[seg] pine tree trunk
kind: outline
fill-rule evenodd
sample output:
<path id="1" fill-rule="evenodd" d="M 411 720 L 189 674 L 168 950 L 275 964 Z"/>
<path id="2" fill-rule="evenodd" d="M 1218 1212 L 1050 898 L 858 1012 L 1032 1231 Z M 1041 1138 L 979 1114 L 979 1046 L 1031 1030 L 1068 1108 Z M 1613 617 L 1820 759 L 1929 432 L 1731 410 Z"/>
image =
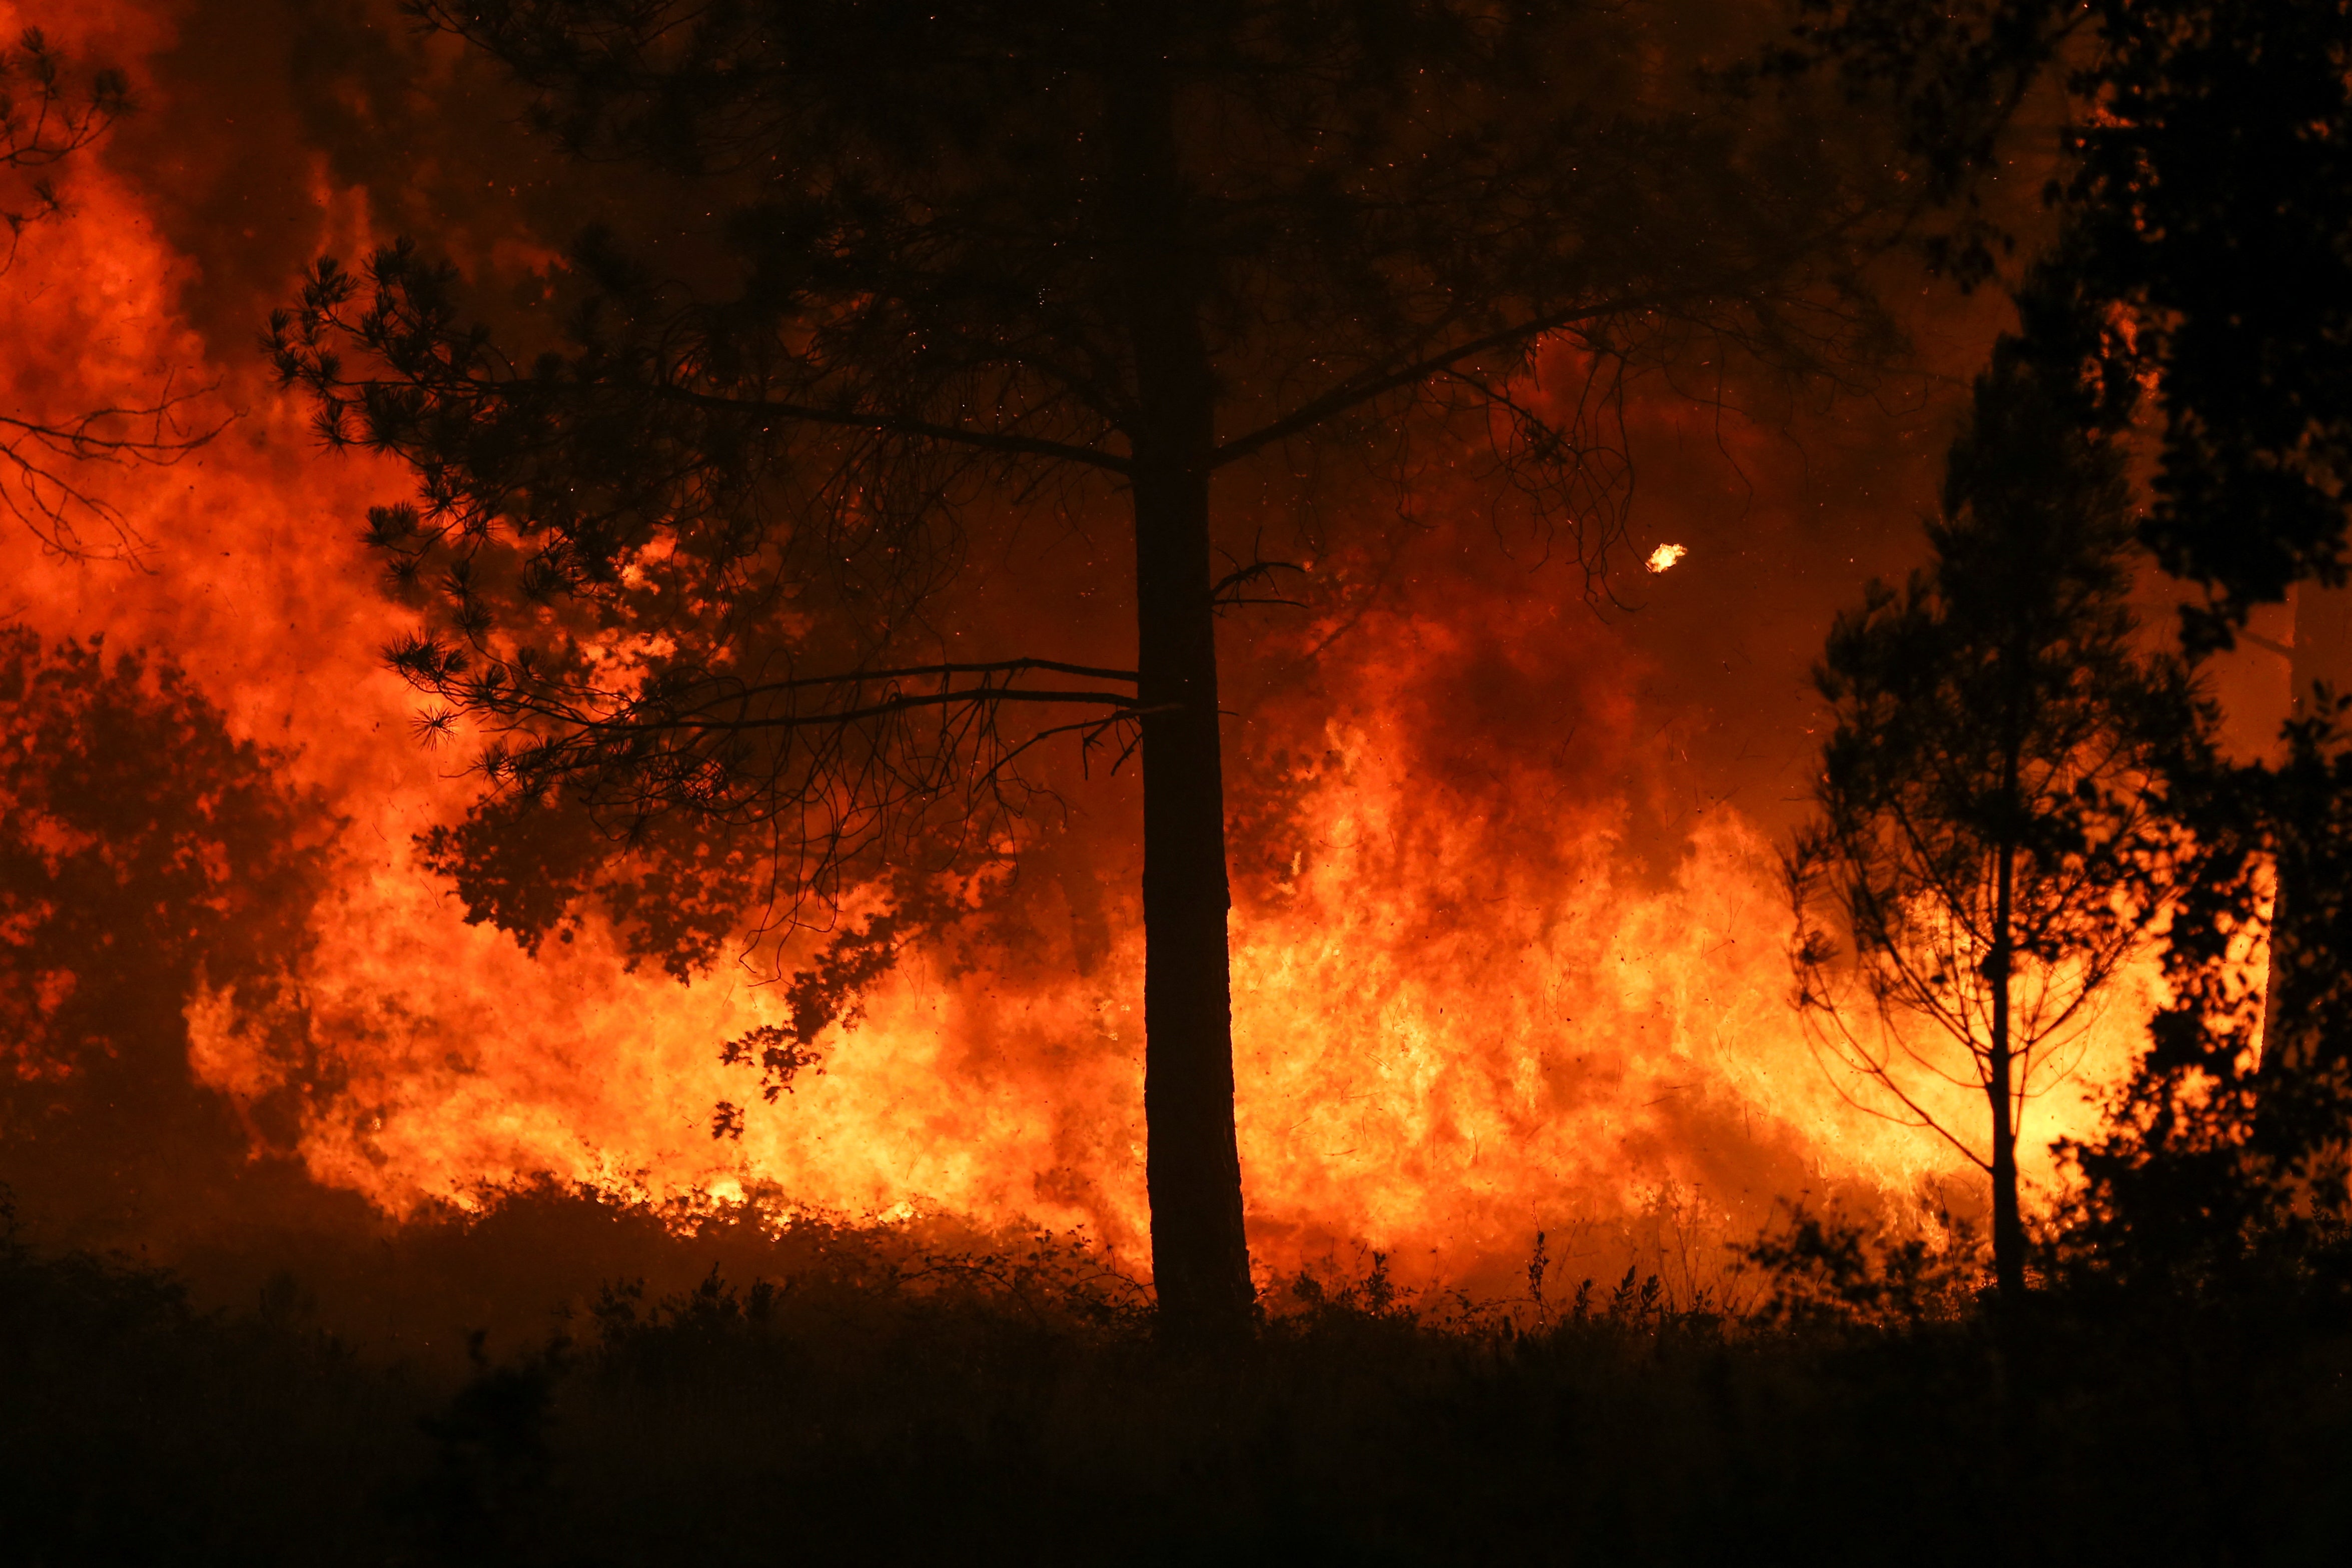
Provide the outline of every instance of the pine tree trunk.
<path id="1" fill-rule="evenodd" d="M 1998 1289 L 2003 1304 L 2013 1305 L 2021 1300 L 2024 1289 L 2024 1239 L 2020 1205 L 2016 1156 L 2017 1130 L 2012 1114 L 2011 982 L 2015 851 L 2005 843 L 1999 851 L 1996 919 L 1993 949 L 1984 967 L 1994 986 L 1992 1028 L 1986 1086 L 1991 1115 L 1990 1171 L 1994 1259 Z"/>
<path id="2" fill-rule="evenodd" d="M 2005 1048 L 1996 1050 L 1987 1092 L 1993 1107 L 1992 1156 L 1990 1176 L 1992 1191 L 1992 1224 L 1996 1283 L 2002 1301 L 2011 1305 L 2021 1300 L 2024 1290 L 2025 1238 L 2022 1227 L 2016 1155 L 2016 1132 L 2010 1109 L 2012 1062 Z"/>
<path id="3" fill-rule="evenodd" d="M 1248 1330 L 1253 1306 L 1234 1120 L 1227 925 L 1229 905 L 1204 477 L 1150 481 L 1139 473 L 1136 496 L 1140 696 L 1143 705 L 1144 870 L 1147 1171 L 1156 1285 L 1164 1323 L 1179 1338 L 1222 1338 Z"/>
<path id="4" fill-rule="evenodd" d="M 1133 438 L 1144 851 L 1147 1175 L 1156 1286 L 1164 1332 L 1183 1341 L 1221 1341 L 1247 1334 L 1254 1312 L 1234 1120 L 1227 921 L 1230 900 L 1225 851 L 1209 504 L 1215 386 L 1200 324 L 1199 288 L 1188 258 L 1171 94 L 1156 58 L 1139 66 L 1112 105 L 1111 125 L 1129 255 L 1127 303 L 1139 406 Z"/>

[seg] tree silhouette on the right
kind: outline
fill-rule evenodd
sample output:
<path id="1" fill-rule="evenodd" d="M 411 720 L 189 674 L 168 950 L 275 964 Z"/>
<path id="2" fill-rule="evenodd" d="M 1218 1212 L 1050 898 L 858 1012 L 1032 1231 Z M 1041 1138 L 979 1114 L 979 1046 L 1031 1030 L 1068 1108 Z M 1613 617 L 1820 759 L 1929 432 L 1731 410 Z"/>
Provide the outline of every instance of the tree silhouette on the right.
<path id="1" fill-rule="evenodd" d="M 2200 590 L 2182 610 L 2190 650 L 2231 645 L 2256 606 L 2292 597 L 2289 658 L 2296 710 L 2279 766 L 2216 768 L 2176 792 L 2210 852 L 2167 938 L 2170 1005 L 2105 1137 L 2074 1151 L 2087 1182 L 2085 1236 L 2105 1248 L 2161 1239 L 2162 1268 L 2177 1282 L 2182 1245 L 2211 1262 L 2255 1235 L 2305 1236 L 2313 1210 L 2343 1203 L 2339 1151 L 2352 1118 L 2352 927 L 2343 893 L 2352 852 L 2341 787 L 2352 767 L 2333 700 L 2344 690 L 2352 629 L 2352 7 L 2337 5 L 2218 5 L 2210 0 L 1801 0 L 1807 16 L 1785 63 L 1834 68 L 1854 91 L 1896 99 L 1900 142 L 1939 174 L 1937 195 L 1964 194 L 1998 161 L 1991 134 L 2044 72 L 2063 71 L 2064 112 L 2050 192 L 2064 233 L 2041 271 L 2068 310 L 2026 325 L 2034 355 L 2088 391 L 2079 417 L 2108 433 L 2130 429 L 2150 462 L 2139 535 L 2164 570 Z M 2269 975 L 2248 982 L 2244 951 L 2258 931 L 2269 941 Z"/>
<path id="2" fill-rule="evenodd" d="M 2038 266 L 2043 284 L 2075 300 L 2080 310 L 2053 337 L 2031 322 L 2022 335 L 2039 358 L 2087 376 L 2084 415 L 2114 432 L 2152 405 L 2144 430 L 2154 459 L 2138 533 L 2164 570 L 2205 591 L 2183 614 L 2190 645 L 2227 647 L 2255 605 L 2280 601 L 2295 582 L 2347 582 L 2346 493 L 2352 481 L 2352 8 L 2339 4 L 2231 5 L 2197 0 L 1799 0 L 1806 17 L 1780 61 L 1785 70 L 1831 67 L 1857 97 L 1893 96 L 1899 144 L 1931 173 L 1932 195 L 1974 205 L 1979 175 L 2000 165 L 2000 132 L 2045 75 L 2063 92 L 2048 195 L 2066 237 Z M 1979 247 L 1957 259 L 1990 265 L 1992 237 L 1979 219 L 1952 230 Z"/>
<path id="3" fill-rule="evenodd" d="M 1971 416 L 1949 453 L 1940 515 L 1927 524 L 1934 562 L 1899 591 L 1873 582 L 1863 607 L 1838 618 L 1815 679 L 1835 718 L 1816 785 L 1819 816 L 1799 835 L 1786 865 L 1797 921 L 1791 951 L 1800 1005 L 1855 1103 L 1936 1131 L 1989 1175 L 1996 1279 L 2005 1301 L 2023 1291 L 2026 1248 L 2015 1153 L 2027 1102 L 2071 1072 L 2100 993 L 2143 942 L 2164 901 L 2162 870 L 2185 847 L 2160 798 L 2166 759 L 2211 726 L 2212 712 L 2179 659 L 2139 652 L 2128 597 L 2135 551 L 2123 453 L 2083 429 L 2067 386 L 2053 386 L 2011 339 L 1976 384 Z M 1985 1121 L 1968 1126 L 1935 1086 L 1940 1081 L 1981 1095 Z"/>

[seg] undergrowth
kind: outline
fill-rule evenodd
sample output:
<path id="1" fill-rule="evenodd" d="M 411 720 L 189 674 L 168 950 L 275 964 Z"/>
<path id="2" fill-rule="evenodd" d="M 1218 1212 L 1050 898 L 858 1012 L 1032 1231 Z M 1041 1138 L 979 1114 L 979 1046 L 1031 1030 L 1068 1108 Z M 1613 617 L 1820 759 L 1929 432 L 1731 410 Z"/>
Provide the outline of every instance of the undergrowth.
<path id="1" fill-rule="evenodd" d="M 2054 1286 L 2028 1320 L 1998 1318 L 1978 1299 L 1966 1256 L 1800 1214 L 1750 1249 L 1750 1292 L 1738 1308 L 1640 1271 L 1567 1286 L 1538 1242 L 1523 1294 L 1505 1301 L 1401 1289 L 1380 1256 L 1276 1281 L 1255 1341 L 1218 1355 L 1167 1349 L 1153 1338 L 1148 1293 L 1081 1245 L 1055 1237 L 928 1251 L 837 1227 L 675 1288 L 613 1278 L 519 1342 L 477 1333 L 454 1371 L 347 1342 L 319 1326 L 300 1282 L 278 1278 L 244 1310 L 199 1310 L 170 1276 L 129 1263 L 0 1242 L 0 1511 L 13 1563 L 596 1565 L 776 1563 L 1712 1563 L 1754 1557 L 1818 1563 L 2331 1561 L 2348 1521 L 2337 1482 L 2352 1450 L 2346 1337 L 2336 1324 L 2212 1319 L 2132 1322 L 2079 1313 Z"/>

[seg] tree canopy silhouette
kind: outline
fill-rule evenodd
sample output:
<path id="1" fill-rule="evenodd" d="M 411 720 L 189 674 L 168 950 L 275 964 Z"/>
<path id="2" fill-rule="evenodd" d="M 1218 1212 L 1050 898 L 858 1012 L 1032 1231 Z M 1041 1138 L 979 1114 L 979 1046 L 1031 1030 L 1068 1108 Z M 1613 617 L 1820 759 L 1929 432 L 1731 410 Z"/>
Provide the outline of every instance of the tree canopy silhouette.
<path id="1" fill-rule="evenodd" d="M 2272 1303 L 2315 1292 L 2340 1297 L 2348 1282 L 2343 1242 L 2352 1194 L 2345 1129 L 2352 1126 L 2352 764 L 2333 711 L 2293 723 L 2284 761 L 2277 768 L 2232 766 L 2214 757 L 2172 790 L 2172 805 L 2200 852 L 2175 883 L 2163 962 L 2169 1001 L 2152 1021 L 2149 1046 L 2110 1100 L 2105 1128 L 2063 1150 L 2084 1180 L 2067 1205 L 2060 1256 L 2082 1278 L 2123 1283 L 2152 1300 L 2235 1297 Z M 2301 889 L 2295 941 L 2280 944 L 2272 913 L 2279 887 Z"/>
<path id="2" fill-rule="evenodd" d="M 1849 356 L 1876 328 L 1848 268 L 1895 185 L 1884 156 L 1781 104 L 1702 92 L 1662 60 L 1667 16 L 1610 7 L 1495 7 L 1432 0 L 1234 0 L 1156 10 L 1093 2 L 687 5 L 680 0 L 499 0 L 416 11 L 505 59 L 535 91 L 538 121 L 584 162 L 647 163 L 709 192 L 707 226 L 661 252 L 592 233 L 572 263 L 583 297 L 562 338 L 535 356 L 469 321 L 452 273 L 404 243 L 355 273 L 323 261 L 272 337 L 284 377 L 312 394 L 324 435 L 398 453 L 420 478 L 420 502 L 375 511 L 369 536 L 437 608 L 393 661 L 438 704 L 427 727 L 482 726 L 494 797 L 436 848 L 480 915 L 536 933 L 620 861 L 624 923 L 680 963 L 706 950 L 735 911 L 835 898 L 845 885 L 1001 847 L 1035 743 L 1059 733 L 1139 761 L 1143 792 L 1147 1162 L 1156 1282 L 1171 1324 L 1244 1324 L 1252 1299 L 1234 1126 L 1216 636 L 1219 611 L 1264 597 L 1279 563 L 1244 554 L 1216 484 L 1244 467 L 1275 489 L 1337 458 L 1402 469 L 1414 442 L 1465 443 L 1501 458 L 1513 494 L 1597 564 L 1623 496 L 1602 400 L 1549 399 L 1529 379 L 1547 344 L 1615 364 L 1687 339 L 1793 367 Z M 981 520 L 1108 509 L 1131 517 L 1133 563 L 1103 584 L 1133 599 L 1134 664 L 1069 657 L 1032 609 L 1020 637 L 972 652 L 949 606 Z M 618 858 L 579 850 L 567 823 L 594 822 L 621 846 Z M 648 887 L 692 888 L 676 916 Z M 529 869 L 544 854 L 568 868 L 553 884 Z"/>
<path id="3" fill-rule="evenodd" d="M 310 915 L 326 880 L 324 810 L 278 777 L 270 752 L 229 735 L 224 718 L 168 661 L 107 650 L 99 640 L 45 644 L 31 629 L 0 626 L 0 1142 L 10 1181 L 57 1218 L 117 1214 L 155 1205 L 159 1183 L 184 1185 L 242 1163 L 255 1143 L 289 1150 L 299 1130 L 299 1105 L 264 1100 L 243 1107 L 248 1125 L 192 1076 L 186 1010 L 200 984 L 255 1013 L 280 996 L 310 941 Z"/>
<path id="4" fill-rule="evenodd" d="M 2136 652 L 2129 607 L 2132 520 L 2122 451 L 2082 430 L 2070 397 L 2052 390 L 2014 340 L 2005 340 L 1975 388 L 1969 422 L 1950 450 L 1940 515 L 1927 524 L 1934 564 L 1898 592 L 1873 583 L 1864 607 L 1838 618 L 1815 680 L 1836 717 L 1816 789 L 1820 817 L 1799 836 L 1787 868 L 1798 920 L 1792 952 L 1801 1005 L 1838 1064 L 1871 1081 L 1858 1102 L 1937 1131 L 1990 1177 L 1996 1277 L 2007 1300 L 2023 1289 L 2024 1246 L 2015 1151 L 2026 1103 L 2069 1071 L 2098 993 L 2142 942 L 2166 899 L 2166 873 L 2186 847 L 2159 801 L 2164 763 L 2193 748 L 2212 720 L 2180 661 Z M 1982 1131 L 1959 1126 L 1934 1095 L 1937 1079 L 1981 1092 L 1989 1115 Z"/>
<path id="5" fill-rule="evenodd" d="M 2278 601 L 2294 581 L 2346 582 L 2344 492 L 2352 474 L 2352 7 L 2339 3 L 2259 5 L 2179 0 L 1987 0 L 1958 6 L 1922 0 L 1807 0 L 1811 18 L 1784 64 L 1831 63 L 1859 94 L 1895 93 L 1913 153 L 1938 171 L 1939 192 L 1960 194 L 1994 157 L 1994 133 L 2045 71 L 2056 71 L 2069 110 L 2049 195 L 2060 213 L 2067 241 L 2045 264 L 2046 286 L 2074 295 L 2100 330 L 2033 343 L 2043 356 L 2092 370 L 2102 395 L 2092 416 L 2119 429 L 2147 397 L 2161 416 L 2150 502 L 2139 531 L 2165 569 L 2210 591 L 2187 615 L 2193 643 L 2224 645 L 2255 604 Z"/>

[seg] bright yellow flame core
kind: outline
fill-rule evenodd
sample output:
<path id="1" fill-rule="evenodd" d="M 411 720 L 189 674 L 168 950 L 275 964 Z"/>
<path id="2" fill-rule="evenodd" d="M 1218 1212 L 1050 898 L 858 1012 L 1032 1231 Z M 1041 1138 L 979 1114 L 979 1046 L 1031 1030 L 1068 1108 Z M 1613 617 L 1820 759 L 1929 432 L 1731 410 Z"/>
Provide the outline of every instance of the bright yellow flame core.
<path id="1" fill-rule="evenodd" d="M 1687 546 L 1676 543 L 1662 543 L 1651 553 L 1646 562 L 1647 570 L 1653 574 L 1662 574 L 1675 565 L 1688 553 Z"/>

